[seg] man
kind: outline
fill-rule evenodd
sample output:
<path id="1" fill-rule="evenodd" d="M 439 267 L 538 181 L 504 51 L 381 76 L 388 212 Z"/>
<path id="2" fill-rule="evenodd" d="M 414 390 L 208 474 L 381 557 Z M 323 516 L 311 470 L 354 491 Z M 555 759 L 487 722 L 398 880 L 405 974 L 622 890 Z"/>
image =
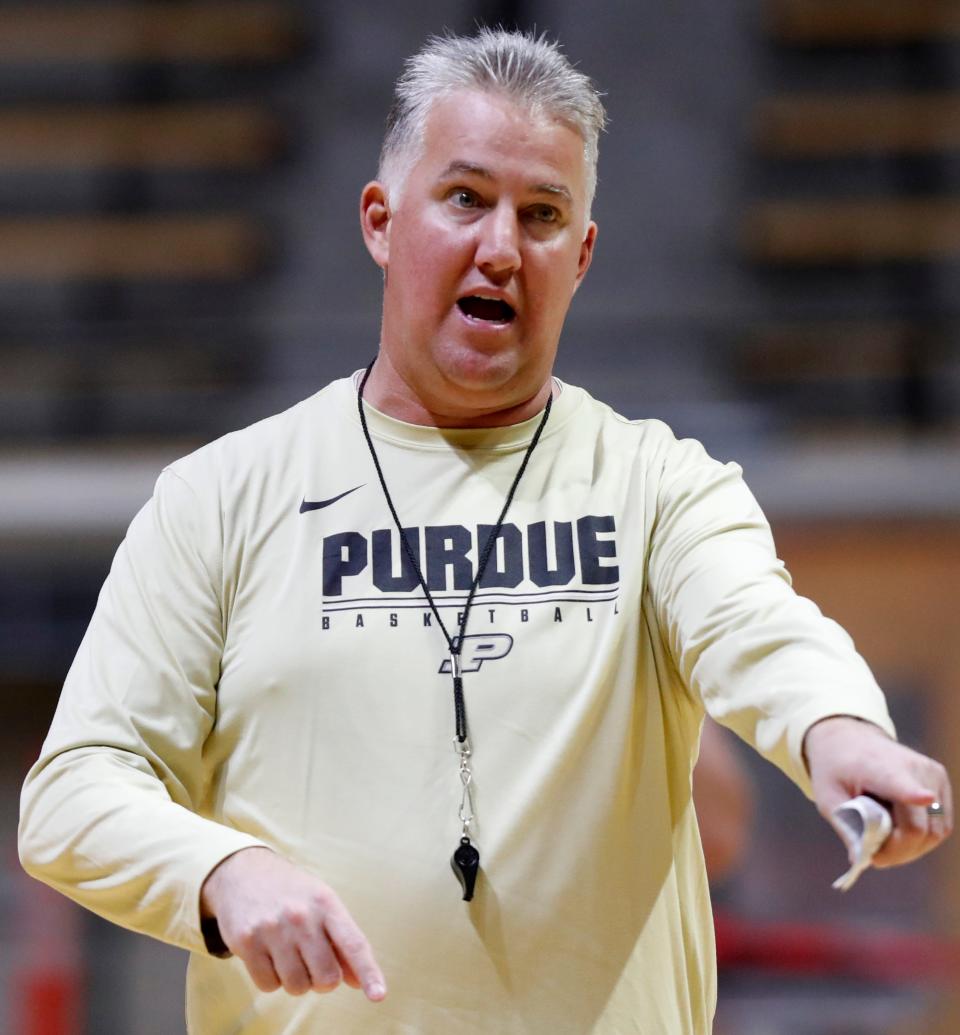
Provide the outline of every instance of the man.
<path id="1" fill-rule="evenodd" d="M 589 218 L 603 112 L 593 86 L 547 42 L 487 31 L 474 38 L 434 40 L 407 65 L 391 116 L 378 179 L 362 191 L 364 241 L 385 276 L 381 347 L 370 372 L 334 383 L 292 410 L 215 443 L 169 467 L 120 549 L 24 796 L 20 851 L 28 870 L 109 918 L 191 950 L 187 1016 L 192 1033 L 545 1032 L 702 1035 L 710 1030 L 716 988 L 709 900 L 690 788 L 704 708 L 755 745 L 830 812 L 840 801 L 865 790 L 891 802 L 897 826 L 877 862 L 901 864 L 931 849 L 951 828 L 950 788 L 941 766 L 895 743 L 881 693 L 844 633 L 791 591 L 761 514 L 733 465 L 721 466 L 656 422 L 627 422 L 551 373 L 566 309 L 589 267 L 598 230 Z"/>

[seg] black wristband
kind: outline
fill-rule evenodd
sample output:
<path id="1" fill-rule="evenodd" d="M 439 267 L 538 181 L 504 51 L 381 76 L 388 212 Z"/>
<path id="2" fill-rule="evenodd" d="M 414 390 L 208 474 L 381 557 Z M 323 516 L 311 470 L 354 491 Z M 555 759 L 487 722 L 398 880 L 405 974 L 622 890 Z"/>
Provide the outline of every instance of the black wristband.
<path id="1" fill-rule="evenodd" d="M 213 956 L 222 959 L 231 957 L 232 953 L 222 939 L 216 917 L 201 918 L 200 927 L 207 951 Z"/>

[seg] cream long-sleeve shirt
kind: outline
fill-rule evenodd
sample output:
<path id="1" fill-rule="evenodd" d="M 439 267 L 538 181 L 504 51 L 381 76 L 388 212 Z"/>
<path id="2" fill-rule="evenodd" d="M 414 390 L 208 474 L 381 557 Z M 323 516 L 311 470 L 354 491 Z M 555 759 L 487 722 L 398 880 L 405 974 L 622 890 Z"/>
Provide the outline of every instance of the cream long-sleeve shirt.
<path id="1" fill-rule="evenodd" d="M 811 723 L 830 714 L 854 714 L 891 730 L 882 694 L 845 633 L 792 590 L 761 512 L 733 464 L 721 465 L 656 421 L 628 422 L 578 388 L 564 385 L 510 509 L 473 607 L 462 652 L 483 873 L 473 903 L 463 902 L 448 861 L 460 835 L 452 692 L 446 643 L 403 554 L 359 427 L 355 383 L 345 378 L 278 416 L 221 439 L 168 467 L 120 547 L 22 799 L 21 854 L 27 870 L 103 916 L 191 951 L 186 1012 L 193 1035 L 289 1035 L 447 1032 L 708 1035 L 716 996 L 711 907 L 690 790 L 703 709 L 746 739 L 809 793 L 800 744 Z M 322 877 L 339 893 L 373 945 L 391 988 L 386 1002 L 371 1005 L 352 989 L 300 997 L 257 991 L 239 960 L 211 958 L 199 933 L 198 900 L 202 881 L 225 856 L 250 845 L 268 845 Z M 371 410 L 368 419 L 395 503 L 447 627 L 455 630 L 476 563 L 539 418 L 509 428 L 453 431 L 408 425 Z"/>

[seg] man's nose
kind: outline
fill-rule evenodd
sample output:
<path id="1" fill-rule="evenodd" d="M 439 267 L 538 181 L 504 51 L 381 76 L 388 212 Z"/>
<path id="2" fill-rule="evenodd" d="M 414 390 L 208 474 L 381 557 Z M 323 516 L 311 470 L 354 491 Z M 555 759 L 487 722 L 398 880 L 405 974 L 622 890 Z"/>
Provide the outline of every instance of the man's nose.
<path id="1" fill-rule="evenodd" d="M 494 279 L 501 279 L 514 273 L 520 268 L 522 260 L 520 246 L 520 227 L 516 213 L 510 208 L 504 206 L 491 209 L 481 222 L 475 260 L 477 267 L 486 275 Z"/>

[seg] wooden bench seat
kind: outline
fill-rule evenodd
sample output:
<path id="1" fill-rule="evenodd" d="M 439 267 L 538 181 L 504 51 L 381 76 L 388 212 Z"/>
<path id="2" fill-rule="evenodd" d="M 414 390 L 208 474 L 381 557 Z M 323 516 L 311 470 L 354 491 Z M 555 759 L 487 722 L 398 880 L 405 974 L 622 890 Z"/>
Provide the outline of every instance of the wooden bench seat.
<path id="1" fill-rule="evenodd" d="M 251 105 L 221 104 L 184 104 L 166 106 L 99 108 L 35 107 L 0 110 L 0 170 L 92 168 L 247 168 L 261 166 L 280 153 L 284 135 L 278 122 L 264 109 Z"/>
<path id="2" fill-rule="evenodd" d="M 757 261 L 780 265 L 852 264 L 894 261 L 938 261 L 960 259 L 960 199 L 876 199 L 854 200 L 766 201 L 755 203 L 746 215 L 742 244 L 748 256 Z"/>
<path id="3" fill-rule="evenodd" d="M 302 41 L 300 18 L 293 4 L 258 0 L 206 2 L 199 0 L 172 0 L 166 3 L 127 3 L 29 4 L 4 5 L 0 11 L 0 64 L 115 62 L 202 62 L 221 63 L 272 62 L 290 56 Z"/>
<path id="4" fill-rule="evenodd" d="M 827 158 L 879 153 L 923 154 L 960 149 L 960 94 L 920 94 L 886 93 L 882 94 L 844 94 L 782 95 L 760 102 L 755 118 L 754 140 L 760 153 L 770 156 L 793 158 Z"/>
<path id="5" fill-rule="evenodd" d="M 264 232 L 252 219 L 241 215 L 177 215 L 137 216 L 13 217 L 0 218 L 0 280 L 17 281 L 72 279 L 183 280 L 233 279 L 253 274 L 262 263 L 266 250 Z"/>
<path id="6" fill-rule="evenodd" d="M 901 321 L 823 321 L 762 326 L 751 331 L 738 349 L 738 371 L 743 380 L 764 384 L 855 381 L 866 379 L 897 379 L 909 373 L 909 357 L 928 358 L 943 351 L 941 337 L 927 326 Z"/>
<path id="7" fill-rule="evenodd" d="M 4 367 L 2 391 L 6 393 L 137 389 L 147 387 L 157 391 L 235 385 L 250 379 L 253 364 L 248 350 L 238 349 L 236 340 L 227 341 L 186 331 L 159 333 L 149 328 L 141 328 L 137 333 L 120 336 L 107 330 L 94 342 L 17 334 L 11 339 L 8 334 L 0 344 Z"/>
<path id="8" fill-rule="evenodd" d="M 805 46 L 897 45 L 960 37 L 960 3 L 955 0 L 773 0 L 767 5 L 766 14 L 770 33 L 782 43 Z"/>

